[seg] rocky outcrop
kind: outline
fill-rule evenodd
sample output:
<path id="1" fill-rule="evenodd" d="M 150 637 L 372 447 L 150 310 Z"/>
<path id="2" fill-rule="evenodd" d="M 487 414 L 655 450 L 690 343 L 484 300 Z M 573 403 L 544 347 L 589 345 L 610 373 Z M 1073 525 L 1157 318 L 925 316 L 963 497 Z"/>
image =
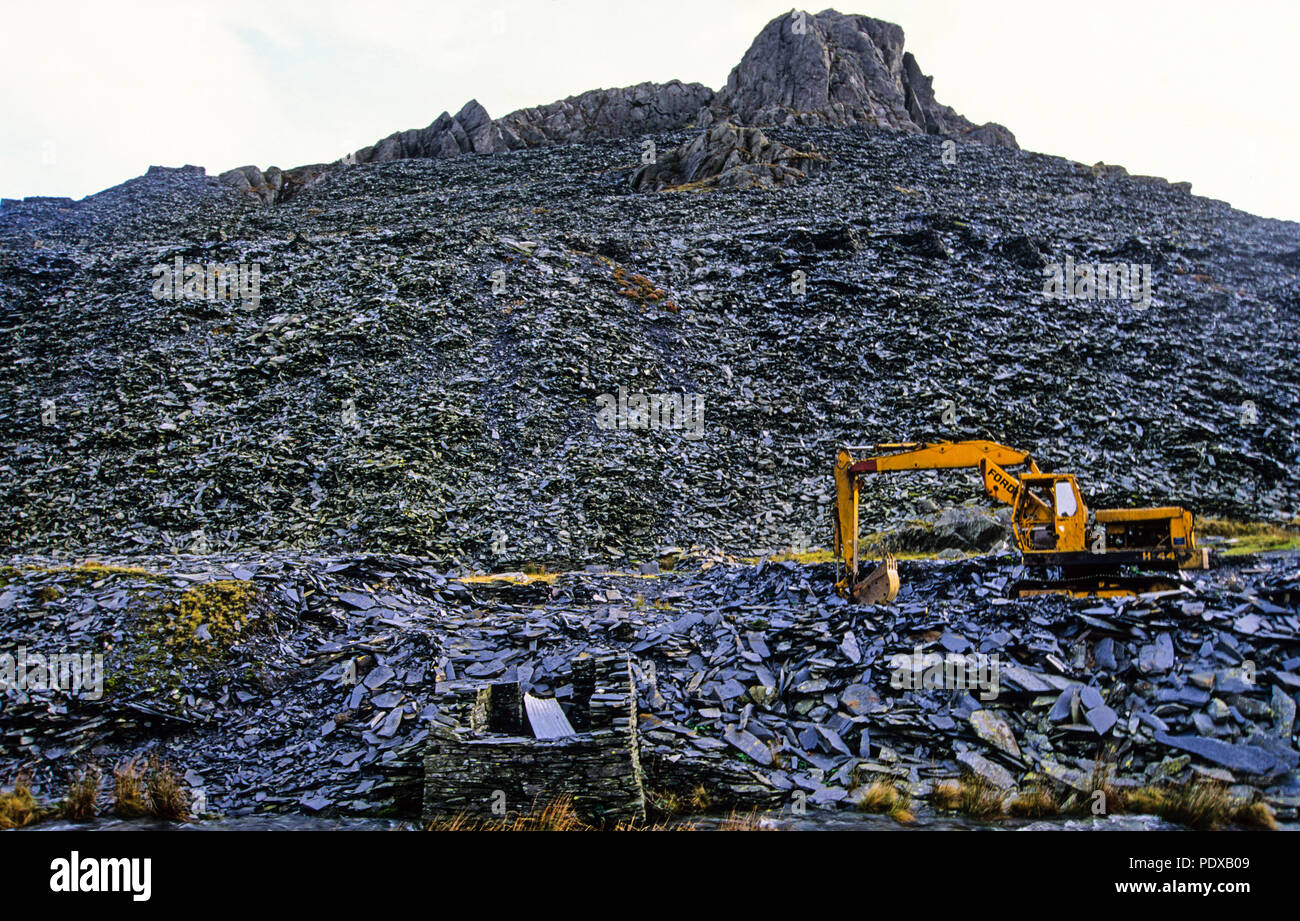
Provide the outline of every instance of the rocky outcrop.
<path id="1" fill-rule="evenodd" d="M 544 106 L 519 110 L 494 121 L 478 100 L 471 100 L 454 116 L 445 112 L 426 128 L 396 133 L 343 159 L 343 163 L 369 163 L 411 158 L 439 159 L 473 153 L 493 153 L 515 149 L 681 129 L 691 122 L 698 110 L 713 99 L 713 91 L 701 85 L 672 81 L 666 84 L 643 83 L 628 88 L 594 90 Z"/>
<path id="2" fill-rule="evenodd" d="M 803 152 L 781 143 L 772 141 L 758 129 L 721 123 L 637 170 L 631 177 L 630 184 L 638 191 L 653 191 L 682 187 L 769 188 L 804 177 L 826 159 L 816 152 Z"/>
<path id="3" fill-rule="evenodd" d="M 288 199 L 315 180 L 330 168 L 330 164 L 313 164 L 284 171 L 272 165 L 264 171 L 254 165 L 239 167 L 220 174 L 218 178 L 228 186 L 265 204 L 275 204 Z"/>
<path id="4" fill-rule="evenodd" d="M 254 197 L 267 204 L 271 204 L 278 200 L 279 195 L 283 188 L 283 172 L 277 167 L 271 166 L 264 172 L 254 165 L 249 165 L 230 170 L 219 175 L 219 179 L 239 192 Z"/>
<path id="5" fill-rule="evenodd" d="M 325 173 L 348 165 L 420 158 L 435 159 L 679 130 L 696 124 L 705 128 L 724 120 L 735 125 L 876 125 L 909 132 L 949 136 L 995 146 L 1018 147 L 1010 130 L 993 123 L 977 126 L 934 99 L 931 78 L 923 74 L 913 55 L 903 51 L 903 32 L 899 25 L 829 10 L 815 15 L 794 11 L 771 21 L 757 37 L 719 93 L 699 83 L 642 83 L 631 87 L 593 90 L 546 105 L 519 110 L 494 120 L 477 100 L 468 101 L 454 116 L 445 111 L 427 127 L 398 132 L 331 163 L 287 171 L 243 167 L 221 174 L 221 179 L 240 192 L 267 204 L 284 201 Z M 774 185 L 795 177 L 789 170 L 744 168 L 723 180 L 718 173 L 708 177 L 712 184 L 737 186 Z M 648 180 L 656 188 L 698 180 Z"/>
<path id="6" fill-rule="evenodd" d="M 594 90 L 544 106 L 516 111 L 496 121 L 502 131 L 519 139 L 528 146 L 541 146 L 557 143 L 580 142 L 597 138 L 611 138 L 682 129 L 692 123 L 697 112 L 713 100 L 714 90 L 697 83 L 686 84 L 676 80 L 665 84 L 643 83 L 627 88 Z"/>
<path id="7" fill-rule="evenodd" d="M 922 552 L 946 550 L 957 550 L 971 552 L 988 552 L 1013 539 L 1008 509 L 992 511 L 983 508 L 962 506 L 945 509 L 936 516 L 915 520 L 906 526 L 886 534 L 885 539 L 892 549 L 910 552 Z"/>
<path id="8" fill-rule="evenodd" d="M 912 54 L 903 51 L 904 33 L 899 26 L 871 18 L 828 10 L 814 16 L 797 10 L 774 19 L 764 28 L 729 77 L 727 84 L 700 118 L 701 125 L 721 116 L 752 125 L 817 124 L 844 125 L 863 123 L 915 133 L 946 135 L 1014 149 L 1017 145 L 1010 131 L 993 123 L 977 126 L 934 99 L 931 77 L 924 75 Z"/>
<path id="9" fill-rule="evenodd" d="M 400 159 L 417 158 L 439 159 L 471 153 L 491 153 L 526 146 L 517 136 L 505 132 L 492 120 L 484 107 L 475 100 L 470 100 L 454 117 L 445 111 L 427 127 L 395 133 L 373 145 L 361 149 L 343 158 L 344 164 L 384 162 Z"/>

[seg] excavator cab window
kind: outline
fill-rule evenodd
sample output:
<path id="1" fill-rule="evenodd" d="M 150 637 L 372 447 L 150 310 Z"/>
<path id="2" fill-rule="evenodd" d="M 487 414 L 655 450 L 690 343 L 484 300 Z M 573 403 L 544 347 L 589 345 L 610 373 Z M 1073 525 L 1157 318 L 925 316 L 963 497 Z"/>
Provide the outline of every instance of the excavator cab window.
<path id="1" fill-rule="evenodd" d="M 1030 546 L 1036 550 L 1051 550 L 1056 547 L 1057 537 L 1053 519 L 1053 492 L 1051 479 L 1027 479 L 1025 493 L 1016 515 L 1028 532 Z"/>
<path id="2" fill-rule="evenodd" d="M 1036 518 L 1050 513 L 1054 506 L 1053 493 L 1050 480 L 1045 482 L 1041 481 L 1027 481 L 1027 492 L 1029 497 L 1037 502 L 1031 503 L 1030 508 L 1037 508 Z"/>
<path id="3" fill-rule="evenodd" d="M 1078 510 L 1078 505 L 1073 486 L 1070 481 L 1062 479 L 1055 483 L 1055 508 L 1057 517 L 1066 518 L 1073 517 Z"/>

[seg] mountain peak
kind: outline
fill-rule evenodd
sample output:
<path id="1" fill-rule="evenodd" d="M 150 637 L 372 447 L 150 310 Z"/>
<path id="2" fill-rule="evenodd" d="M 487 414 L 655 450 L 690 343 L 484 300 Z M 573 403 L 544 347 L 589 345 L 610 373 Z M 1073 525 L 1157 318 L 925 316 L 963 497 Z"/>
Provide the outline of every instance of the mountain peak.
<path id="1" fill-rule="evenodd" d="M 978 126 L 935 100 L 931 83 L 911 54 L 903 50 L 903 28 L 884 21 L 828 9 L 816 14 L 793 10 L 768 22 L 718 92 L 698 83 L 642 83 L 631 87 L 592 90 L 545 105 L 518 110 L 495 120 L 477 100 L 471 100 L 454 116 L 446 111 L 425 128 L 397 132 L 343 157 L 339 163 L 308 166 L 286 171 L 245 166 L 222 174 L 222 180 L 269 204 L 284 200 L 337 166 L 417 158 L 435 159 L 682 130 L 693 125 L 706 128 L 723 121 L 738 126 L 827 125 L 869 125 L 912 133 L 938 135 L 995 146 L 1018 147 L 1011 131 L 995 123 Z"/>
<path id="2" fill-rule="evenodd" d="M 869 124 L 915 133 L 939 134 L 1013 148 L 1017 146 L 1012 132 L 997 124 L 977 126 L 934 99 L 931 78 L 923 74 L 913 55 L 904 51 L 904 33 L 900 26 L 861 15 L 842 14 L 830 8 L 815 15 L 794 10 L 770 21 L 754 40 L 711 107 L 734 120 L 753 125 L 786 124 Z"/>

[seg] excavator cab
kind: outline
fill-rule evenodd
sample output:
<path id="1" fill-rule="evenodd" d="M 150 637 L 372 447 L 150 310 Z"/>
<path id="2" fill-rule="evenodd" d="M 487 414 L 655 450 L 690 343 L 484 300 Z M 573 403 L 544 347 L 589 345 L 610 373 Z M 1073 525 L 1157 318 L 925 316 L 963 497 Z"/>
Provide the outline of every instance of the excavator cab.
<path id="1" fill-rule="evenodd" d="M 1069 475 L 1025 475 L 1020 478 L 1023 487 L 1013 509 L 1013 525 L 1018 543 L 1028 553 L 1043 553 L 1076 552 L 1085 549 L 1087 512 L 1074 477 Z"/>

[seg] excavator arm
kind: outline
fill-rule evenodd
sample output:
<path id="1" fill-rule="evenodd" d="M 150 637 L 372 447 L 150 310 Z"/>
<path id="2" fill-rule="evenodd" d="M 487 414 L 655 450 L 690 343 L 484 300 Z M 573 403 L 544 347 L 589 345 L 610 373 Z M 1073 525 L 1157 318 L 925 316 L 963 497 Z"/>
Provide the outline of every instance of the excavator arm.
<path id="1" fill-rule="evenodd" d="M 995 499 L 1015 506 L 1023 491 L 1021 481 L 1006 471 L 1004 467 L 1028 465 L 1032 474 L 1042 473 L 1028 453 L 989 441 L 976 440 L 955 442 L 878 444 L 871 447 L 872 456 L 855 460 L 851 452 L 865 450 L 860 448 L 843 448 L 838 453 L 834 469 L 836 485 L 836 508 L 834 546 L 836 557 L 844 561 L 847 571 L 843 584 L 852 595 L 854 586 L 876 577 L 880 567 L 865 580 L 859 580 L 859 478 L 865 474 L 912 470 L 969 468 L 980 470 L 987 493 Z"/>
<path id="2" fill-rule="evenodd" d="M 922 469 L 979 468 L 984 461 L 1003 467 L 1029 465 L 1031 473 L 1037 474 L 1041 472 L 1028 453 L 985 440 L 957 442 L 877 444 L 871 448 L 875 455 L 851 462 L 849 469 L 852 475 Z M 863 450 L 858 448 L 848 448 L 844 451 Z"/>
<path id="3" fill-rule="evenodd" d="M 855 561 L 858 529 L 858 478 L 864 474 L 914 470 L 972 468 L 980 472 L 986 490 L 991 497 L 1014 507 L 1019 500 L 1023 490 L 1020 480 L 1003 468 L 1028 465 L 1030 474 L 1042 474 L 1036 463 L 1028 453 L 988 441 L 975 440 L 958 442 L 878 444 L 872 447 L 875 455 L 855 460 L 850 452 L 863 449 L 843 448 L 838 454 L 835 469 L 837 490 L 836 551 L 847 550 L 841 558 Z"/>
<path id="4" fill-rule="evenodd" d="M 979 469 L 985 489 L 989 496 L 1014 508 L 1019 500 L 1023 491 L 1023 486 L 1019 479 L 1005 471 L 1001 466 L 988 459 L 982 459 L 979 463 Z"/>

